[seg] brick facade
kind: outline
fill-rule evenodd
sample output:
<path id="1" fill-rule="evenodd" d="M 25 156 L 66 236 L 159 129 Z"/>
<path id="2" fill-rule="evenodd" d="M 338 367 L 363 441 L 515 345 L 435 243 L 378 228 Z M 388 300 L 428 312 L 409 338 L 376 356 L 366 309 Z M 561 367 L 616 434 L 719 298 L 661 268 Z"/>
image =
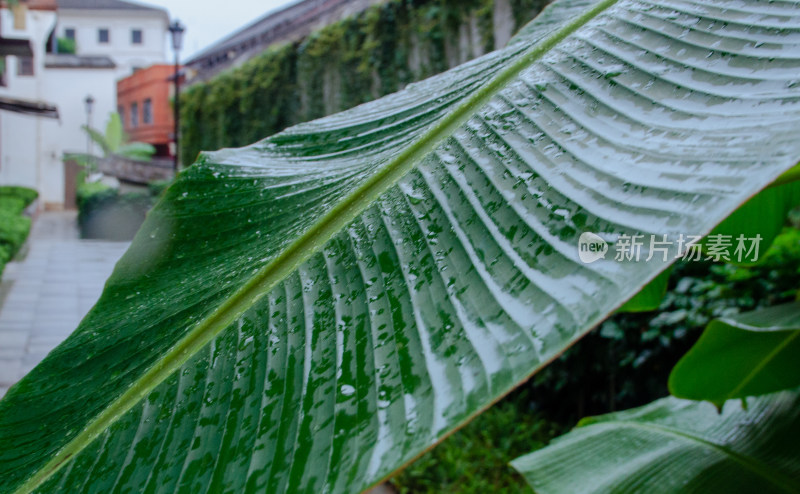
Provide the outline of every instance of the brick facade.
<path id="1" fill-rule="evenodd" d="M 174 73 L 174 65 L 155 65 L 138 71 L 130 76 L 118 81 L 117 86 L 117 94 L 118 110 L 122 118 L 125 130 L 131 141 L 137 141 L 149 143 L 155 146 L 157 150 L 156 156 L 172 156 L 171 145 L 174 128 L 172 101 L 174 83 L 171 79 Z M 150 103 L 150 120 L 147 122 L 147 111 L 148 99 Z M 137 111 L 137 117 L 132 118 L 132 110 Z"/>

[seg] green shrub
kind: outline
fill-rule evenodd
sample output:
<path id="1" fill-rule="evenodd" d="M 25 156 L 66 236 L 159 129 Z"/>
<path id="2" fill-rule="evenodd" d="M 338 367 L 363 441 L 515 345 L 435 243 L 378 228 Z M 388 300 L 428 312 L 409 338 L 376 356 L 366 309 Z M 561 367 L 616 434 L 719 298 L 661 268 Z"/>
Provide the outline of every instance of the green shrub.
<path id="1" fill-rule="evenodd" d="M 79 209 L 92 201 L 97 201 L 116 196 L 119 192 L 114 188 L 101 182 L 83 182 L 78 185 L 76 192 L 76 198 Z"/>
<path id="2" fill-rule="evenodd" d="M 16 186 L 0 186 L 0 199 L 7 198 L 18 198 L 24 201 L 25 207 L 31 204 L 38 197 L 38 193 L 34 190 L 26 187 Z M 1 205 L 0 209 L 2 209 Z"/>
<path id="3" fill-rule="evenodd" d="M 173 180 L 157 180 L 148 183 L 148 188 L 149 192 L 152 196 L 159 197 L 171 184 Z"/>
<path id="4" fill-rule="evenodd" d="M 154 204 L 158 188 L 149 187 L 149 193 L 130 192 L 126 193 L 121 193 L 116 189 L 98 182 L 80 184 L 77 189 L 78 222 L 82 238 L 114 240 L 131 240 L 143 222 L 147 212 Z"/>
<path id="5" fill-rule="evenodd" d="M 24 199 L 16 196 L 0 196 L 0 211 L 3 211 L 14 214 L 21 214 L 27 206 Z"/>
<path id="6" fill-rule="evenodd" d="M 19 250 L 30 232 L 31 222 L 30 218 L 21 216 L 23 210 L 39 196 L 35 190 L 19 186 L 0 186 L 0 275 L 4 269 L 5 265 Z"/>
<path id="7" fill-rule="evenodd" d="M 63 54 L 76 54 L 76 42 L 74 39 L 58 37 L 57 40 L 57 52 Z"/>
<path id="8" fill-rule="evenodd" d="M 5 211 L 0 211 L 0 242 L 11 246 L 11 253 L 13 257 L 24 242 L 30 230 L 31 224 L 30 218 Z"/>
<path id="9" fill-rule="evenodd" d="M 7 263 L 11 258 L 11 249 L 9 245 L 5 244 L 0 244 L 0 265 Z"/>
<path id="10" fill-rule="evenodd" d="M 22 246 L 30 231 L 31 221 L 29 217 L 20 216 L 18 212 L 12 212 L 4 210 L 0 210 L 0 274 L 2 274 L 5 264 L 13 258 Z"/>
<path id="11" fill-rule="evenodd" d="M 88 225 L 92 222 L 98 211 L 112 204 L 116 199 L 119 193 L 116 189 L 100 182 L 83 182 L 78 185 L 76 191 L 76 202 L 78 209 L 78 215 L 77 219 L 82 238 L 95 238 L 90 236 L 84 235 Z"/>

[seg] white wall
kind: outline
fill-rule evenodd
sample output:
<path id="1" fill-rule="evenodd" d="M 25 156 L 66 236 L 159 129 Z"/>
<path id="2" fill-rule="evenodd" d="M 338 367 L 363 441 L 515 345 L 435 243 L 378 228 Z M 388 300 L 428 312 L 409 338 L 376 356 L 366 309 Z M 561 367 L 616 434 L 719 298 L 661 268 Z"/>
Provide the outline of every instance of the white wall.
<path id="1" fill-rule="evenodd" d="M 63 158 L 64 153 L 87 153 L 87 135 L 80 127 L 88 122 L 84 100 L 90 94 L 95 100 L 91 117 L 91 126 L 104 131 L 109 114 L 116 110 L 116 72 L 112 69 L 48 69 L 43 80 L 43 91 L 48 97 L 50 102 L 57 105 L 60 115 L 60 121 L 49 119 L 41 119 L 40 165 L 41 173 L 48 178 L 41 182 L 40 194 L 48 203 L 63 202 L 64 191 Z M 101 154 L 96 145 L 92 145 L 92 153 Z"/>
<path id="2" fill-rule="evenodd" d="M 59 9 L 58 16 L 57 37 L 65 37 L 65 30 L 69 28 L 75 29 L 77 54 L 82 55 L 105 55 L 110 57 L 118 64 L 117 73 L 119 79 L 132 74 L 134 67 L 145 68 L 154 64 L 165 63 L 165 46 L 167 34 L 168 20 L 166 13 L 158 11 L 127 11 L 76 9 Z M 143 34 L 143 43 L 138 45 L 132 43 L 131 29 L 141 29 Z M 105 44 L 99 43 L 98 31 L 101 27 L 109 29 L 109 42 Z"/>
<path id="3" fill-rule="evenodd" d="M 40 166 L 41 162 L 40 147 L 42 135 L 41 131 L 42 119 L 38 117 L 17 114 L 2 110 L 0 114 L 0 184 L 11 184 L 27 186 L 41 191 L 48 177 L 43 174 Z M 34 55 L 34 76 L 17 76 L 18 59 L 13 56 L 6 57 L 6 87 L 0 87 L 0 95 L 27 100 L 48 100 L 43 93 L 43 83 L 45 43 L 56 22 L 56 12 L 31 10 L 27 14 L 25 30 L 14 29 L 13 16 L 7 8 L 0 11 L 0 20 L 3 36 L 8 38 L 29 39 Z M 63 201 L 63 191 L 58 199 L 58 203 Z"/>

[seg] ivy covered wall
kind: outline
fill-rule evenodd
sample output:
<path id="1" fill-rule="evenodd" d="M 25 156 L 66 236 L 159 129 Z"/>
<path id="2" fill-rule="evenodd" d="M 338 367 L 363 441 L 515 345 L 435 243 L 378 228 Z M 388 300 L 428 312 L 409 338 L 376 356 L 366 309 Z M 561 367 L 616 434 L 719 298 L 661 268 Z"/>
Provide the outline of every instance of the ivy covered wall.
<path id="1" fill-rule="evenodd" d="M 274 46 L 240 66 L 221 74 L 208 82 L 192 85 L 182 95 L 182 160 L 186 166 L 194 161 L 199 151 L 246 145 L 273 134 L 291 125 L 336 112 L 396 91 L 409 83 L 426 78 L 504 45 L 513 33 L 537 14 L 548 0 L 390 0 L 385 3 L 373 6 L 357 15 L 324 27 L 297 43 Z"/>

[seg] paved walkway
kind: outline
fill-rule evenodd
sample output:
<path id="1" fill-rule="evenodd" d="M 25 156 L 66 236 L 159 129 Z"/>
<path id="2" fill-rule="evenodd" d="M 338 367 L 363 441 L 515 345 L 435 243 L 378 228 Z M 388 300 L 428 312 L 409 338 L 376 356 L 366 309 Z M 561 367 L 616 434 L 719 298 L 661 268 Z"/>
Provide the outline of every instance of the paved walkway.
<path id="1" fill-rule="evenodd" d="M 38 215 L 20 261 L 9 263 L 3 274 L 0 289 L 0 374 L 0 398 L 9 387 L 28 372 L 75 329 L 82 318 L 95 303 L 114 265 L 128 247 L 129 242 L 114 242 L 78 240 L 75 212 L 46 212 Z"/>

